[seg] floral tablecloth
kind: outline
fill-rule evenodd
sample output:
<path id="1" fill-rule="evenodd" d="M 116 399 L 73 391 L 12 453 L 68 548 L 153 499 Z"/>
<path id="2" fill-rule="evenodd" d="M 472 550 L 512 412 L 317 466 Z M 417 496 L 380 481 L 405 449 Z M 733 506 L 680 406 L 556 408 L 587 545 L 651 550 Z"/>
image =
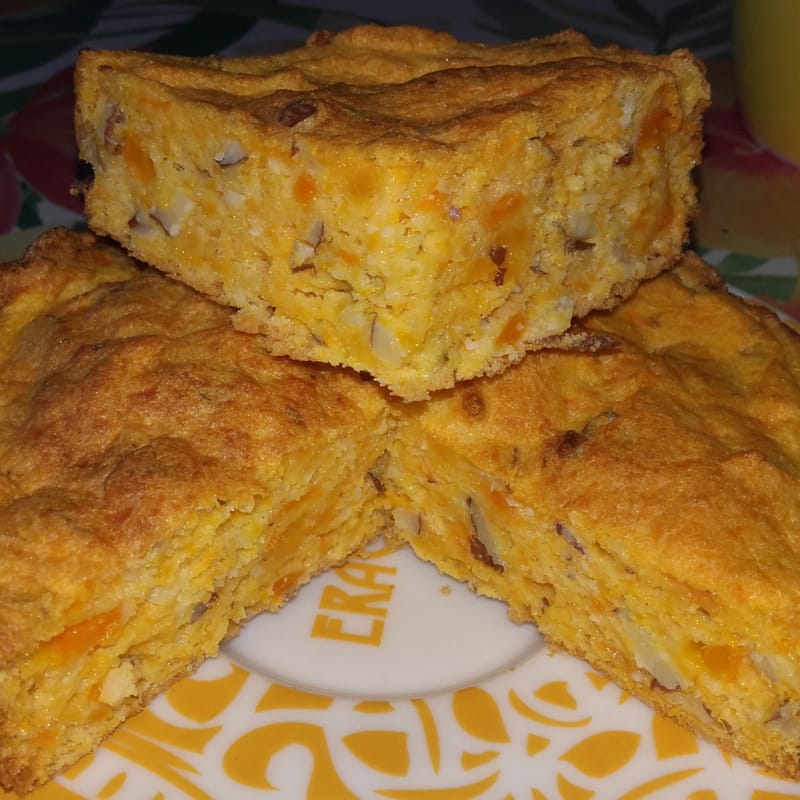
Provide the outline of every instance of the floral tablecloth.
<path id="1" fill-rule="evenodd" d="M 368 797 L 410 800 L 487 799 L 581 800 L 610 797 L 703 800 L 780 800 L 800 796 L 799 788 L 729 758 L 648 712 L 575 660 L 539 655 L 518 668 L 474 685 L 426 699 L 367 701 L 328 697 L 274 683 L 225 658 L 207 664 L 195 678 L 183 681 L 109 740 L 100 752 L 37 793 L 37 800 L 209 798 L 351 800 Z M 264 53 L 299 45 L 314 28 L 339 29 L 367 21 L 423 24 L 469 39 L 496 42 L 541 35 L 572 26 L 600 44 L 612 41 L 654 52 L 688 46 L 707 62 L 715 99 L 706 119 L 706 153 L 698 174 L 701 204 L 691 243 L 734 285 L 800 320 L 797 277 L 800 248 L 800 170 L 774 157 L 752 140 L 739 119 L 729 47 L 729 4 L 723 0 L 459 0 L 378 3 L 373 0 L 282 2 L 239 0 L 171 3 L 154 0 L 39 0 L 0 3 L 0 261 L 17 257 L 42 230 L 58 225 L 84 228 L 80 200 L 70 192 L 78 166 L 72 128 L 72 68 L 79 48 L 137 48 L 190 55 Z M 375 574 L 395 576 L 413 567 L 380 561 Z M 242 714 L 257 727 L 239 738 Z M 445 596 L 438 581 L 430 598 Z M 293 771 L 295 762 L 303 764 L 301 781 Z M 389 599 L 389 584 L 377 584 Z M 306 613 L 298 602 L 291 613 Z M 233 765 L 231 752 L 244 759 Z"/>

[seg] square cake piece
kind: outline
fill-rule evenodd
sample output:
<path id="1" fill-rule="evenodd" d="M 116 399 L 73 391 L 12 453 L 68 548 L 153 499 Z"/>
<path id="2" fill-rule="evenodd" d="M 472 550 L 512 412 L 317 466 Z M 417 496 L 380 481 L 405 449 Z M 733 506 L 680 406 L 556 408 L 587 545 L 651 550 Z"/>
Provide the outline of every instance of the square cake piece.
<path id="1" fill-rule="evenodd" d="M 335 34 L 315 33 L 304 47 L 268 57 L 195 59 L 131 52 L 84 51 L 76 69 L 76 128 L 81 157 L 93 167 L 94 177 L 84 190 L 90 227 L 121 242 L 131 253 L 237 310 L 234 325 L 265 336 L 273 353 L 365 370 L 401 398 L 413 400 L 472 376 L 496 373 L 566 330 L 574 318 L 618 303 L 642 280 L 673 264 L 683 249 L 696 198 L 691 173 L 701 153 L 701 116 L 709 97 L 701 65 L 686 51 L 658 57 L 612 47 L 596 48 L 575 32 L 506 45 L 465 44 L 448 35 L 418 28 L 364 26 Z"/>
<path id="2" fill-rule="evenodd" d="M 383 478 L 400 496 L 395 516 L 399 533 L 421 557 L 484 594 L 508 602 L 512 619 L 534 620 L 550 643 L 582 658 L 632 694 L 702 736 L 743 757 L 800 780 L 800 338 L 767 309 L 750 305 L 723 290 L 716 274 L 695 256 L 688 256 L 678 268 L 640 286 L 635 296 L 611 313 L 595 312 L 585 320 L 583 345 L 571 352 L 539 350 L 502 375 L 461 385 L 422 404 L 399 404 L 398 459 Z"/>
<path id="3" fill-rule="evenodd" d="M 219 644 L 257 611 L 277 609 L 312 574 L 341 561 L 375 534 L 378 493 L 369 469 L 382 455 L 390 425 L 384 393 L 372 382 L 327 365 L 305 365 L 269 355 L 260 339 L 232 329 L 229 310 L 157 272 L 138 266 L 119 249 L 85 236 L 55 230 L 36 243 L 23 261 L 0 269 L 0 762 L 0 787 L 25 793 L 86 753 L 158 691 L 218 651 Z"/>

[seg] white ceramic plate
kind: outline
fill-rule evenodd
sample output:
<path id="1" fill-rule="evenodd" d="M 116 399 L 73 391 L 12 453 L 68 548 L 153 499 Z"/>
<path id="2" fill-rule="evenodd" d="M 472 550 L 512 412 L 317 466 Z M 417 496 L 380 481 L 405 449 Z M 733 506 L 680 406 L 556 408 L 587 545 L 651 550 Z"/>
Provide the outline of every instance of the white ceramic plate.
<path id="1" fill-rule="evenodd" d="M 443 577 L 406 550 L 388 552 L 376 546 L 367 555 L 310 582 L 279 614 L 258 616 L 218 658 L 207 662 L 194 677 L 181 681 L 118 731 L 94 754 L 34 796 L 38 800 L 112 799 L 117 800 L 466 800 L 587 800 L 597 798 L 672 800 L 774 800 L 800 796 L 800 785 L 784 782 L 726 755 L 656 715 L 576 659 L 548 651 L 532 626 L 511 624 L 501 603 L 476 597 L 463 586 Z"/>

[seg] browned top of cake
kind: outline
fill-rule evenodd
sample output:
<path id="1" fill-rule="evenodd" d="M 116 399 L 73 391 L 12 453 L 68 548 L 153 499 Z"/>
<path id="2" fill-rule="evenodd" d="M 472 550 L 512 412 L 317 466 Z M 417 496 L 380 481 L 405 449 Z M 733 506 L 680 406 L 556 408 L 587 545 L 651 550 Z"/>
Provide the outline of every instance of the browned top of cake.
<path id="1" fill-rule="evenodd" d="M 260 118 L 267 127 L 310 129 L 325 138 L 368 142 L 381 135 L 387 144 L 408 137 L 445 142 L 470 133 L 473 118 L 492 108 L 500 118 L 514 112 L 514 103 L 529 108 L 533 94 L 543 93 L 540 103 L 545 110 L 550 102 L 586 102 L 596 85 L 607 83 L 610 74 L 662 71 L 675 83 L 684 115 L 690 116 L 702 110 L 709 98 L 702 65 L 687 50 L 656 56 L 614 46 L 596 48 L 582 35 L 570 30 L 547 37 L 500 45 L 463 42 L 448 34 L 411 26 L 382 27 L 368 24 L 338 33 L 316 32 L 304 46 L 273 55 L 236 58 L 194 58 L 127 51 L 84 51 L 77 69 L 113 69 L 157 82 L 188 99 L 205 101 Z"/>

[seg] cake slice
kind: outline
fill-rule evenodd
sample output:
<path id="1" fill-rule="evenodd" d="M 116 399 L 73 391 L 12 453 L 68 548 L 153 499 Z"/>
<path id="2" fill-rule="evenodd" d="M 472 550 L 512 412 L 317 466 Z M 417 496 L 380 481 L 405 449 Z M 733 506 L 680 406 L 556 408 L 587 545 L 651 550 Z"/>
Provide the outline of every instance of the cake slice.
<path id="1" fill-rule="evenodd" d="M 569 352 L 540 350 L 500 376 L 463 384 L 422 404 L 397 404 L 401 415 L 396 458 L 383 480 L 397 493 L 396 528 L 418 555 L 481 593 L 507 601 L 513 620 L 534 620 L 550 643 L 584 659 L 633 695 L 722 747 L 791 778 L 800 779 L 800 339 L 772 313 L 725 292 L 713 270 L 689 254 L 677 269 L 640 286 L 634 297 L 611 313 L 598 312 L 585 319 L 582 343 Z"/>
<path id="2" fill-rule="evenodd" d="M 369 471 L 383 453 L 390 422 L 381 390 L 356 375 L 322 365 L 303 365 L 269 355 L 259 339 L 233 330 L 229 311 L 157 272 L 138 267 L 122 250 L 85 236 L 56 230 L 35 243 L 23 261 L 0 269 L 0 737 L 0 787 L 24 793 L 77 760 L 157 692 L 217 651 L 219 644 L 257 611 L 276 609 L 316 572 L 341 561 L 376 533 L 377 482 Z"/>
<path id="3" fill-rule="evenodd" d="M 271 56 L 196 59 L 131 52 L 84 51 L 76 68 L 76 128 L 81 157 L 93 167 L 94 177 L 84 192 L 89 226 L 120 241 L 130 252 L 238 311 L 233 323 L 242 330 L 264 334 L 273 353 L 365 370 L 401 398 L 414 400 L 470 377 L 499 372 L 594 308 L 612 307 L 641 281 L 671 265 L 682 251 L 696 198 L 691 173 L 701 154 L 701 115 L 709 96 L 701 66 L 687 51 L 657 57 L 613 47 L 597 49 L 575 32 L 506 45 L 472 44 L 421 28 L 364 26 L 335 34 L 315 33 L 304 47 Z"/>

